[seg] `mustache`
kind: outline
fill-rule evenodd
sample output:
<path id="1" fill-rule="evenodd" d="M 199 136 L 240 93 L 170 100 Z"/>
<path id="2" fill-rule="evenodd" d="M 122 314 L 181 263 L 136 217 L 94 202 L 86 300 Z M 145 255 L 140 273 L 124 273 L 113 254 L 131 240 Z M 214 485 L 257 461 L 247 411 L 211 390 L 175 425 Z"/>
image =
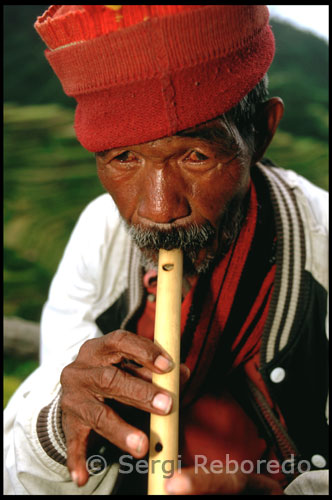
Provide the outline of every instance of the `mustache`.
<path id="1" fill-rule="evenodd" d="M 171 250 L 177 248 L 182 249 L 184 256 L 184 270 L 185 274 L 191 275 L 207 273 L 218 259 L 224 257 L 237 237 L 241 229 L 248 208 L 249 195 L 247 195 L 244 200 L 240 198 L 235 198 L 228 203 L 217 227 L 215 227 L 207 220 L 203 223 L 192 222 L 184 226 L 168 224 L 166 227 L 161 228 L 157 226 L 144 226 L 140 224 L 129 224 L 123 217 L 122 220 L 129 234 L 136 245 L 141 251 L 141 256 L 143 267 L 147 269 L 157 269 L 158 253 L 160 249 Z M 203 260 L 199 260 L 199 252 L 205 248 L 209 249 Z M 214 243 L 218 238 L 218 247 L 214 250 Z"/>
<path id="2" fill-rule="evenodd" d="M 185 226 L 172 226 L 166 229 L 162 229 L 154 227 L 144 227 L 140 225 L 130 225 L 126 223 L 127 231 L 137 246 L 142 249 L 157 251 L 161 248 L 167 250 L 171 250 L 177 248 L 181 249 L 185 252 L 195 252 L 209 245 L 214 239 L 216 235 L 216 230 L 209 221 L 202 224 L 192 223 Z"/>

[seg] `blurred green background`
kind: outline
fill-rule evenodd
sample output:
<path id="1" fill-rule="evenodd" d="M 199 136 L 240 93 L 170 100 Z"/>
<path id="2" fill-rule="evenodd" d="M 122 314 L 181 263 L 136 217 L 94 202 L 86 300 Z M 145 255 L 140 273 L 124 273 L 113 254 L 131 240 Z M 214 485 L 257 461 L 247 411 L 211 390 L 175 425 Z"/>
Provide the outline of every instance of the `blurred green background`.
<path id="1" fill-rule="evenodd" d="M 45 46 L 33 28 L 33 22 L 49 7 L 41 5 L 6 5 L 4 9 L 4 269 L 4 315 L 39 322 L 43 304 L 46 300 L 49 286 L 69 236 L 78 216 L 87 203 L 103 192 L 96 174 L 94 156 L 83 149 L 76 140 L 72 126 L 75 106 L 75 101 L 64 94 L 60 84 L 44 57 Z M 308 32 L 298 30 L 290 25 L 270 19 L 276 39 L 276 56 L 269 72 L 270 95 L 283 97 L 285 105 L 285 113 L 278 132 L 266 155 L 281 167 L 293 169 L 324 189 L 328 189 L 328 43 Z M 38 364 L 38 360 L 19 360 L 6 356 L 5 363 L 4 405 L 17 386 Z"/>

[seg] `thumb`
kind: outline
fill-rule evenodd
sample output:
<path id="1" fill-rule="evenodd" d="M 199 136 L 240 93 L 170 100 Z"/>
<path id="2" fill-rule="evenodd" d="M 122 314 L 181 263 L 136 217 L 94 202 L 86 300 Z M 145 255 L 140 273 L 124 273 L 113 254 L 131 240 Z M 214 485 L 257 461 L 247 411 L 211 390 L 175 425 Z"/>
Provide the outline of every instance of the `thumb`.
<path id="1" fill-rule="evenodd" d="M 249 474 L 248 477 L 246 492 L 253 495 L 257 494 L 262 495 L 284 495 L 283 490 L 279 483 L 271 478 L 266 476 L 262 474 Z"/>
<path id="2" fill-rule="evenodd" d="M 229 494 L 236 494 L 244 490 L 246 483 L 246 479 L 241 472 L 231 473 L 214 473 L 206 469 L 197 471 L 195 467 L 191 467 L 175 472 L 173 476 L 165 482 L 166 491 L 171 494 L 214 494 L 218 493 Z"/>
<path id="3" fill-rule="evenodd" d="M 175 474 L 165 482 L 165 489 L 170 494 L 192 494 L 196 495 L 203 494 L 222 494 L 235 495 L 243 493 L 250 494 L 283 494 L 283 490 L 277 482 L 265 476 L 256 474 L 245 474 L 241 471 L 229 473 L 222 472 L 220 473 L 212 472 L 207 469 L 197 471 L 193 466 L 174 473 Z"/>

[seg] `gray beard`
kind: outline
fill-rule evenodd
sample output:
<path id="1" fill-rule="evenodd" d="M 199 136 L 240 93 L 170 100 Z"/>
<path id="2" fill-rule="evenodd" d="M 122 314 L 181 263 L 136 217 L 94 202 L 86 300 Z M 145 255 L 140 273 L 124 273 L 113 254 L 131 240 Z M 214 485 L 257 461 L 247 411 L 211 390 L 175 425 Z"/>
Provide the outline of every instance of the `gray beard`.
<path id="1" fill-rule="evenodd" d="M 141 251 L 142 255 L 141 261 L 144 268 L 157 270 L 158 266 L 158 253 L 160 248 L 168 250 L 177 248 L 182 249 L 184 258 L 183 264 L 185 275 L 193 275 L 205 273 L 209 270 L 215 260 L 221 258 L 226 255 L 231 245 L 238 235 L 242 226 L 245 211 L 243 201 L 232 200 L 225 211 L 219 226 L 219 244 L 216 252 L 208 252 L 205 259 L 197 265 L 197 258 L 199 253 L 202 249 L 210 246 L 217 235 L 217 231 L 208 221 L 200 225 L 192 223 L 184 227 L 178 227 L 170 225 L 168 229 L 162 230 L 151 227 L 147 228 L 140 225 L 130 225 L 125 221 L 123 221 L 131 238 Z"/>

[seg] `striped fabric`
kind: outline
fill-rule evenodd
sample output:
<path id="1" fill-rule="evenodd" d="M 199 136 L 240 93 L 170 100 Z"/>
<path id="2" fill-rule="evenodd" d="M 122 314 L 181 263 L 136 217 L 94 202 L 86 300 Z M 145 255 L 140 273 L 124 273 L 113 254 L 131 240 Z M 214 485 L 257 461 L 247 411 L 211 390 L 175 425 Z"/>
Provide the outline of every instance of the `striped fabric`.
<path id="1" fill-rule="evenodd" d="M 286 345 L 290 341 L 294 327 L 301 321 L 301 304 L 304 298 L 304 294 L 308 293 L 305 271 L 305 244 L 303 223 L 297 202 L 291 190 L 282 179 L 276 168 L 260 164 L 260 169 L 268 183 L 275 215 L 278 244 L 276 257 L 277 261 L 275 288 L 262 342 L 262 354 L 261 361 L 262 365 L 269 363 Z"/>
<path id="2" fill-rule="evenodd" d="M 61 391 L 49 405 L 43 408 L 39 415 L 37 422 L 37 432 L 40 443 L 44 450 L 50 458 L 63 465 L 66 465 L 67 456 L 65 436 L 61 424 L 61 410 L 60 405 Z"/>

